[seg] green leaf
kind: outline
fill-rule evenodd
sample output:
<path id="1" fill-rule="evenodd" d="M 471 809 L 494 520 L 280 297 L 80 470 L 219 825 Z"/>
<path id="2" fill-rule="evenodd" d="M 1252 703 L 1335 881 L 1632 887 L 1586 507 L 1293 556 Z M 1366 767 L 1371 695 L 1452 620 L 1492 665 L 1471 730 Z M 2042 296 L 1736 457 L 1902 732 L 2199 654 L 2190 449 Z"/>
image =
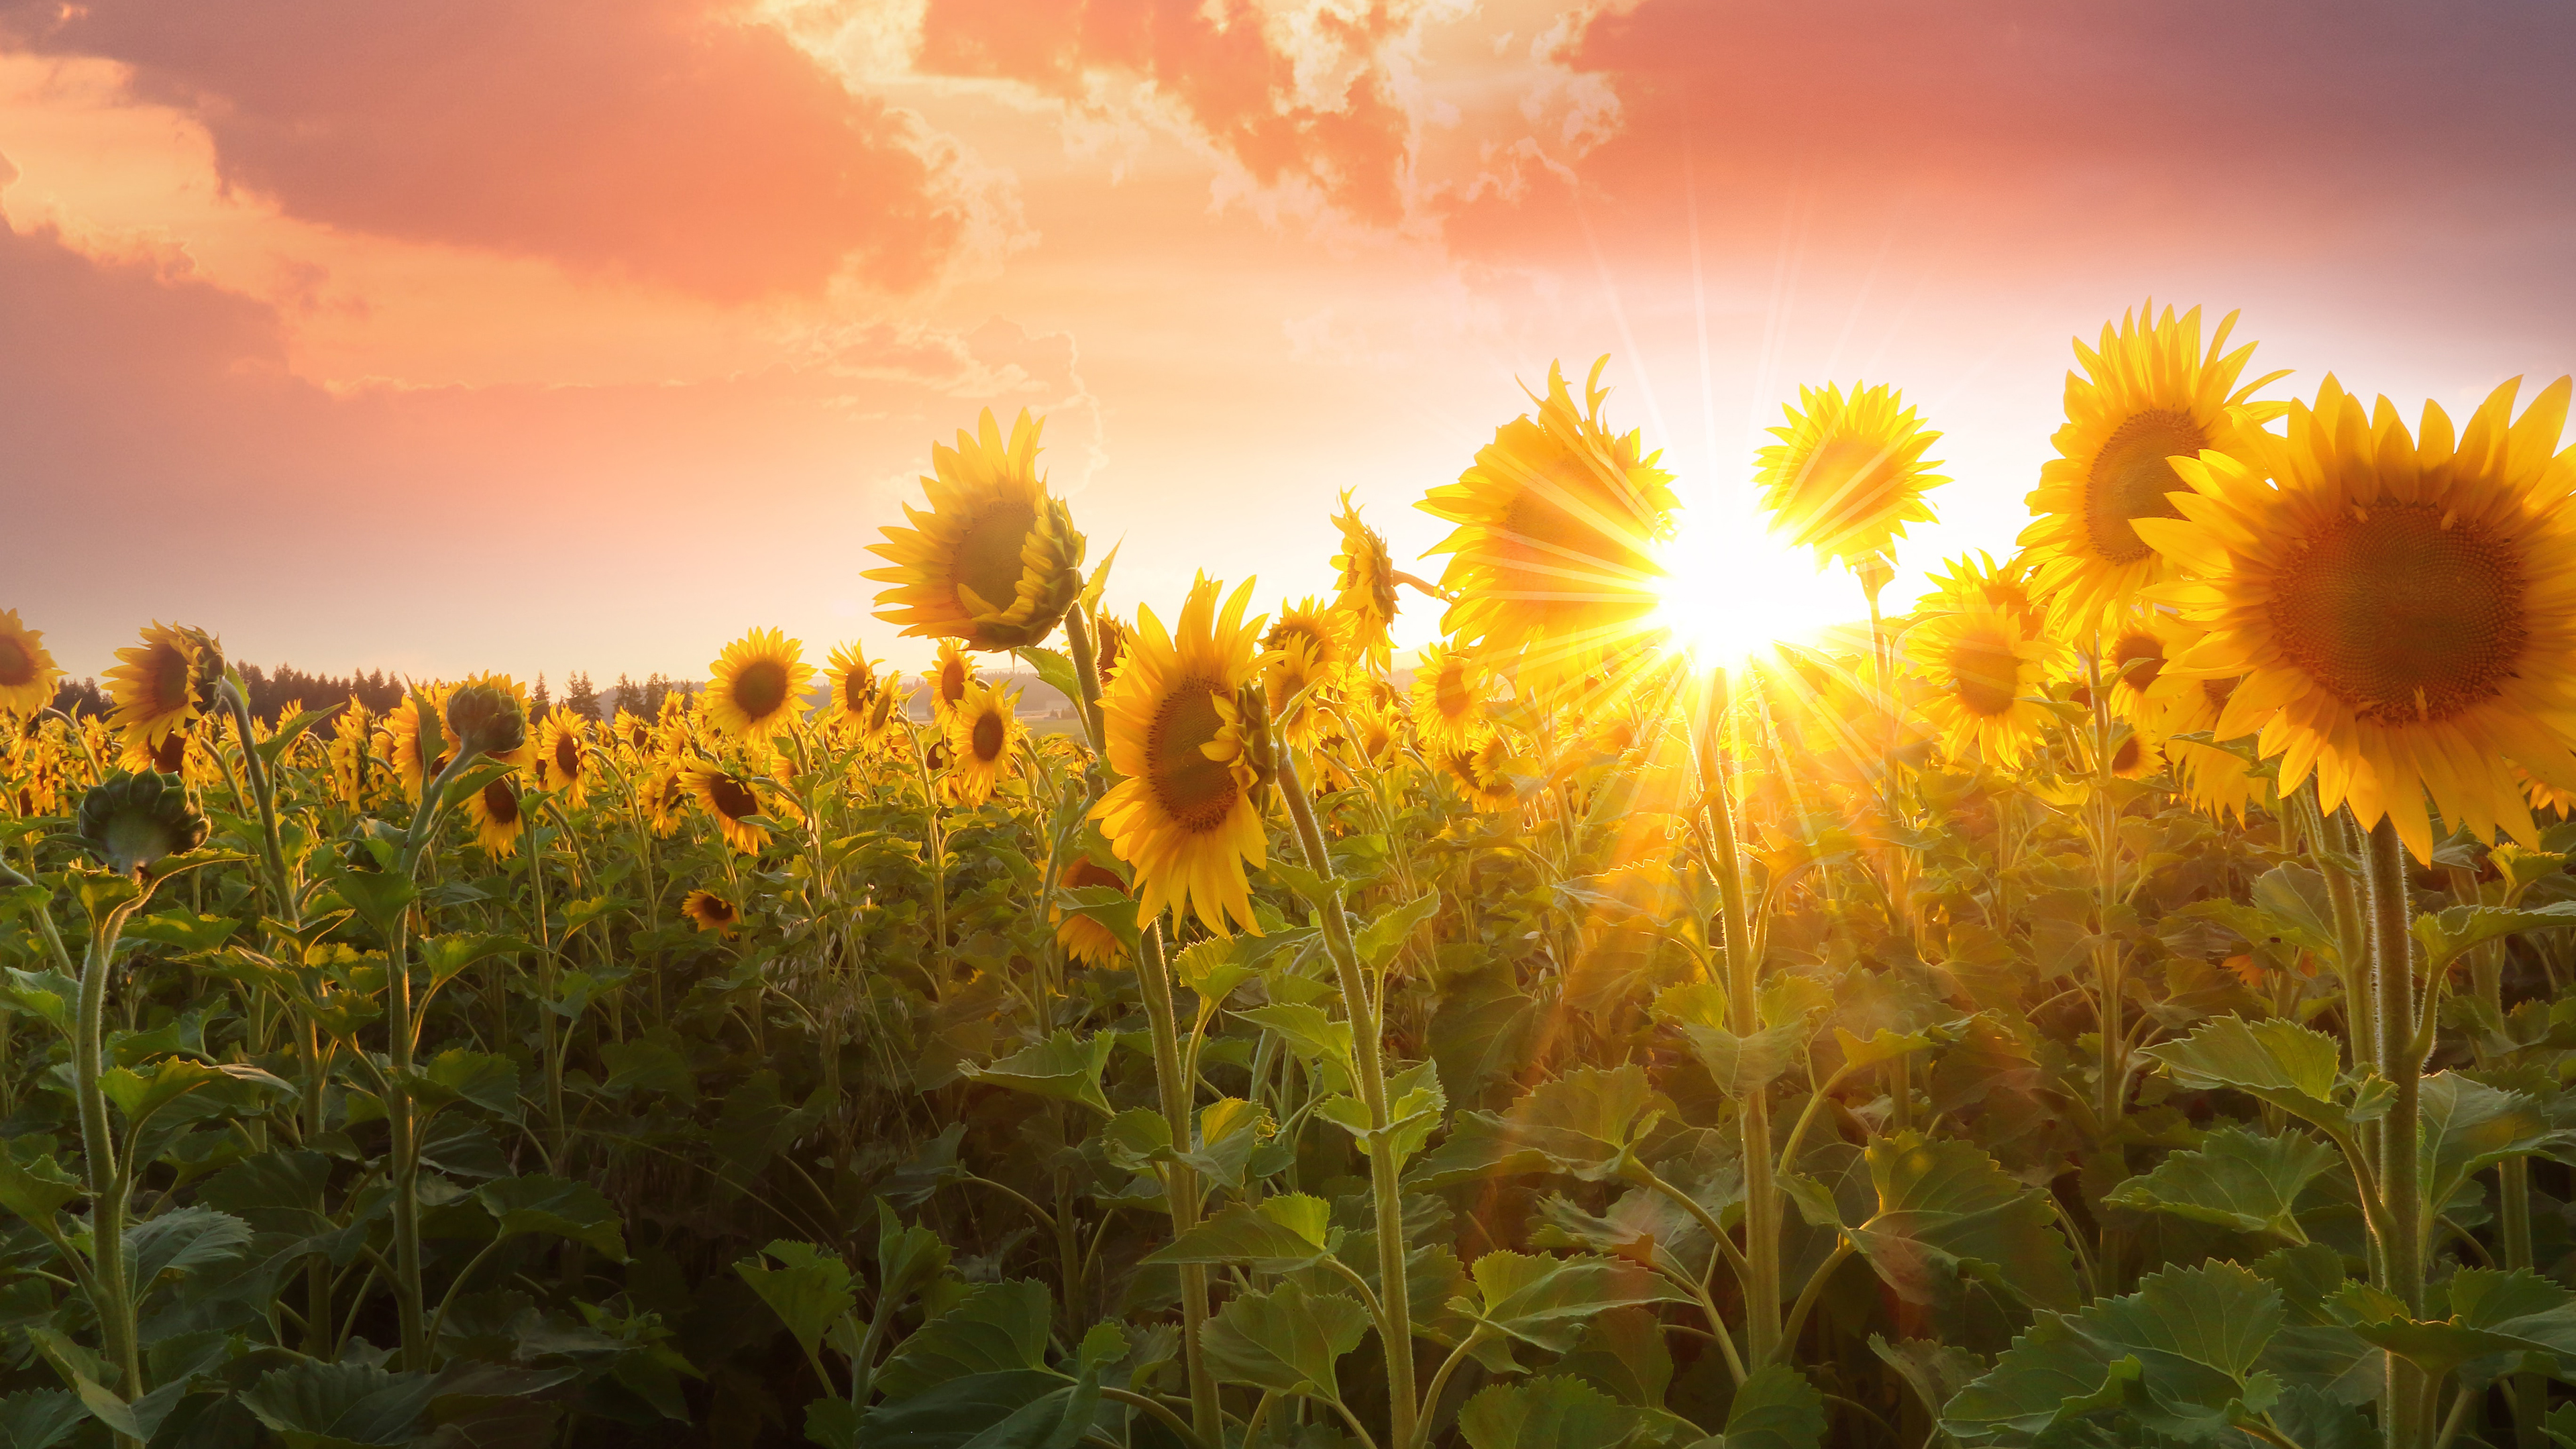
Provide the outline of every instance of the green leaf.
<path id="1" fill-rule="evenodd" d="M 1459 1411 L 1457 1424 L 1470 1449 L 1614 1449 L 1636 1431 L 1641 1417 L 1637 1409 L 1624 1405 L 1579 1379 L 1567 1376 L 1546 1376 L 1518 1384 L 1493 1384 L 1471 1397 Z"/>
<path id="2" fill-rule="evenodd" d="M 2497 1353 L 2540 1353 L 2553 1358 L 2563 1375 L 2576 1365 L 2576 1295 L 2530 1272 L 2461 1268 L 2445 1282 L 2426 1289 L 2427 1321 L 2410 1318 L 2397 1298 L 2359 1283 L 2348 1283 L 2330 1303 L 2361 1339 L 2415 1363 L 2436 1380 L 2469 1360 Z"/>
<path id="3" fill-rule="evenodd" d="M 2554 1441 L 2568 1449 L 2576 1449 L 2576 1403 L 2562 1405 L 2551 1411 L 2542 1426 Z"/>
<path id="4" fill-rule="evenodd" d="M 1658 1275 L 1633 1262 L 1608 1257 L 1527 1255 L 1505 1250 L 1483 1254 L 1469 1268 L 1478 1300 L 1463 1307 L 1496 1333 L 1556 1353 L 1565 1353 L 1576 1344 L 1590 1318 L 1612 1308 L 1685 1300 Z"/>
<path id="5" fill-rule="evenodd" d="M 1850 1236 L 1884 1282 L 1909 1302 L 1929 1305 L 1944 1295 L 1960 1273 L 1973 1273 L 2036 1308 L 2072 1308 L 2078 1299 L 2069 1249 L 2056 1227 L 2054 1210 L 2043 1194 L 2012 1179 L 1981 1148 L 1960 1139 L 1929 1139 L 1908 1131 L 1872 1142 L 1866 1156 L 1879 1199 L 1876 1213 Z"/>
<path id="6" fill-rule="evenodd" d="M 518 1068 L 510 1059 L 494 1054 L 452 1049 L 440 1053 L 420 1068 L 410 1090 L 414 1100 L 432 1111 L 456 1101 L 469 1101 L 511 1122 L 523 1120 Z"/>
<path id="7" fill-rule="evenodd" d="M 2454 1072 L 2442 1072 L 2420 1079 L 2420 1171 L 2427 1202 L 2439 1211 L 2470 1176 L 2490 1165 L 2572 1140 L 2576 1135 L 2554 1129 L 2538 1102 L 2523 1093 L 2503 1091 Z"/>
<path id="8" fill-rule="evenodd" d="M 801 1242 L 778 1239 L 761 1251 L 781 1266 L 773 1268 L 756 1256 L 736 1263 L 736 1271 L 783 1322 L 809 1358 L 815 1355 L 824 1335 L 833 1323 L 856 1306 L 851 1272 L 842 1260 Z"/>
<path id="9" fill-rule="evenodd" d="M 592 1184 L 552 1176 L 535 1174 L 494 1180 L 476 1189 L 475 1197 L 496 1220 L 499 1237 L 546 1233 L 584 1243 L 616 1262 L 627 1261 L 619 1214 Z"/>
<path id="10" fill-rule="evenodd" d="M 1437 916 L 1440 906 L 1440 892 L 1433 890 L 1380 915 L 1356 932 L 1355 944 L 1363 963 L 1372 971 L 1384 971 L 1392 962 L 1406 941 L 1425 923 Z"/>
<path id="11" fill-rule="evenodd" d="M 1608 1310 L 1589 1321 L 1579 1342 L 1553 1366 L 1558 1372 L 1576 1375 L 1626 1404 L 1660 1410 L 1675 1370 L 1661 1321 L 1646 1307 L 1627 1307 Z"/>
<path id="12" fill-rule="evenodd" d="M 848 1400 L 828 1395 L 810 1402 L 807 1407 L 804 1429 L 808 1441 L 827 1449 L 856 1449 L 862 1421 L 862 1410 Z"/>
<path id="13" fill-rule="evenodd" d="M 1616 1174 L 1630 1146 L 1654 1124 L 1658 1099 L 1642 1068 L 1630 1063 L 1614 1069 L 1579 1068 L 1530 1092 L 1503 1113 L 1463 1112 L 1457 1115 L 1447 1138 L 1415 1164 L 1407 1186 L 1432 1189 L 1480 1177 L 1562 1171 L 1590 1181 Z"/>
<path id="14" fill-rule="evenodd" d="M 419 942 L 421 960 L 433 984 L 443 984 L 470 966 L 498 955 L 537 952 L 534 944 L 511 936 L 468 933 L 425 936 Z"/>
<path id="15" fill-rule="evenodd" d="M 974 1374 L 1044 1368 L 1051 1304 L 1049 1289 L 1037 1280 L 1022 1279 L 972 1287 L 965 1298 L 909 1335 L 879 1369 L 874 1382 L 887 1402 L 913 1397 L 943 1382 Z"/>
<path id="16" fill-rule="evenodd" d="M 1068 1030 L 1059 1030 L 1045 1040 L 981 1068 L 967 1067 L 961 1074 L 971 1079 L 1051 1098 L 1079 1103 L 1106 1118 L 1114 1115 L 1101 1086 L 1103 1071 L 1116 1042 L 1108 1032 L 1080 1038 Z"/>
<path id="17" fill-rule="evenodd" d="M 931 1227 L 905 1224 L 881 1198 L 876 1203 L 879 1228 L 876 1250 L 880 1298 L 898 1302 L 923 1288 L 948 1267 L 951 1255 L 948 1246 Z"/>
<path id="18" fill-rule="evenodd" d="M 79 982 L 57 970 L 30 972 L 10 968 L 0 980 L 0 1007 L 42 1019 L 67 1038 L 73 1034 L 76 1005 L 79 995 Z"/>
<path id="19" fill-rule="evenodd" d="M 1336 1361 L 1359 1346 L 1368 1328 L 1367 1310 L 1355 1299 L 1339 1293 L 1310 1294 L 1289 1280 L 1270 1292 L 1238 1294 L 1202 1327 L 1201 1344 L 1210 1367 L 1222 1381 L 1339 1402 Z"/>
<path id="20" fill-rule="evenodd" d="M 1236 1016 L 1276 1035 L 1301 1058 L 1308 1061 L 1322 1060 L 1335 1064 L 1347 1078 L 1353 1071 L 1353 1035 L 1349 1021 L 1332 1019 L 1322 1008 L 1311 1004 L 1278 1003 L 1236 1012 Z"/>
<path id="21" fill-rule="evenodd" d="M 85 1194 L 86 1187 L 58 1164 L 50 1153 L 21 1164 L 4 1142 L 0 1142 L 0 1207 L 30 1222 L 50 1226 L 59 1210 Z"/>
<path id="22" fill-rule="evenodd" d="M 118 1066 L 100 1074 L 100 1090 L 127 1120 L 130 1129 L 137 1130 L 156 1114 L 186 1096 L 212 1086 L 235 1086 L 246 1089 L 238 1099 L 225 1102 L 245 1112 L 258 1110 L 262 1096 L 297 1096 L 294 1086 L 260 1068 L 243 1063 L 210 1064 L 183 1057 L 169 1057 L 139 1071 Z"/>
<path id="23" fill-rule="evenodd" d="M 1920 1032 L 1901 1033 L 1881 1027 L 1866 1042 L 1844 1028 L 1836 1027 L 1833 1033 L 1846 1067 L 1855 1070 L 1863 1069 L 1916 1052 L 1927 1050 L 1935 1044 L 1931 1037 Z"/>
<path id="24" fill-rule="evenodd" d="M 12 1449 L 51 1449 L 68 1441 L 82 1421 L 84 1409 L 75 1393 L 59 1390 L 29 1390 L 0 1397 L 0 1444 Z"/>
<path id="25" fill-rule="evenodd" d="M 1777 1363 L 1757 1368 L 1737 1390 L 1721 1442 L 1722 1449 L 1819 1449 L 1826 1426 L 1822 1396 L 1797 1369 Z"/>
<path id="26" fill-rule="evenodd" d="M 2576 925 L 2576 902 L 2560 902 L 2536 908 L 2508 908 L 2488 906 L 2455 906 L 2434 914 L 2417 915 L 2410 932 L 2426 953 L 2425 971 L 2437 973 L 2446 969 L 2461 956 L 2481 945 L 2533 930 Z"/>
<path id="27" fill-rule="evenodd" d="M 1083 697 L 1075 667 L 1067 656 L 1054 650 L 1035 645 L 1025 645 L 1011 651 L 1031 666 L 1042 682 L 1059 693 L 1079 710 Z"/>
<path id="28" fill-rule="evenodd" d="M 1245 1263 L 1262 1272 L 1289 1273 L 1319 1262 L 1329 1251 L 1325 1231 L 1330 1209 L 1325 1200 L 1300 1193 L 1265 1197 L 1258 1205 L 1233 1204 L 1177 1237 L 1173 1242 L 1141 1260 L 1148 1264 L 1192 1264 Z"/>
<path id="29" fill-rule="evenodd" d="M 1200 1108 L 1198 1119 L 1198 1145 L 1195 1151 L 1175 1155 L 1179 1161 L 1198 1170 L 1208 1180 L 1240 1192 L 1253 1152 L 1261 1143 L 1262 1109 L 1245 1099 L 1225 1097 Z"/>
<path id="30" fill-rule="evenodd" d="M 1935 1418 L 1959 1391 L 1988 1372 L 1992 1365 L 1974 1353 L 1931 1339 L 1910 1339 L 1893 1344 L 1880 1334 L 1872 1333 L 1868 1341 L 1873 1352 L 1905 1381 L 1927 1412 Z"/>
<path id="31" fill-rule="evenodd" d="M 2293 1133 L 2269 1138 L 2235 1126 L 2210 1134 L 2196 1151 L 2172 1153 L 2150 1173 L 2129 1180 L 2104 1198 L 2110 1204 L 2145 1211 L 2160 1211 L 2249 1233 L 2268 1233 L 2296 1244 L 2309 1241 L 2294 1206 L 2309 1184 L 2340 1161 L 2340 1154 L 2330 1146 Z"/>
<path id="32" fill-rule="evenodd" d="M 1680 1029 L 1721 1093 L 1739 1100 L 1762 1092 L 1792 1064 L 1807 1034 L 1804 1022 L 1784 1022 L 1741 1037 L 1723 1028 L 1685 1024 Z"/>
<path id="33" fill-rule="evenodd" d="M 125 1233 L 134 1296 L 139 1303 L 165 1275 L 184 1276 L 243 1258 L 253 1238 L 250 1226 L 237 1217 L 202 1206 L 188 1206 L 133 1225 Z"/>
<path id="34" fill-rule="evenodd" d="M 2346 1116 L 2332 1104 L 2341 1056 L 2333 1038 L 2280 1018 L 2251 1023 L 2233 1015 L 2214 1019 L 2186 1038 L 2145 1048 L 2138 1054 L 2161 1063 L 2177 1083 L 2191 1089 L 2235 1088 L 2324 1126 L 2340 1129 Z"/>
<path id="35" fill-rule="evenodd" d="M 390 1372 L 380 1367 L 356 1363 L 326 1363 L 308 1360 L 269 1372 L 238 1396 L 238 1402 L 284 1441 L 289 1449 L 388 1449 L 409 1444 L 435 1392 L 435 1381 L 427 1374 Z"/>
<path id="36" fill-rule="evenodd" d="M 404 911 L 418 895 L 417 887 L 408 879 L 390 872 L 343 870 L 333 878 L 333 888 L 343 901 L 382 933 L 391 934 Z"/>
<path id="37" fill-rule="evenodd" d="M 2023 1442 L 2065 1424 L 2114 1408 L 2150 1432 L 2198 1441 L 2216 1438 L 2231 1423 L 2264 1409 L 2278 1392 L 2278 1381 L 2253 1366 L 2285 1316 L 2280 1293 L 2270 1282 L 2232 1263 L 2220 1262 L 2150 1274 L 2133 1295 L 2096 1301 L 2077 1314 L 2046 1311 L 2003 1353 L 1994 1370 L 1959 1392 L 1944 1411 L 1941 1427 L 1964 1443 Z"/>
<path id="38" fill-rule="evenodd" d="M 1141 935 L 1137 917 L 1137 901 L 1120 888 L 1110 885 L 1077 887 L 1059 887 L 1056 897 L 1057 907 L 1066 913 L 1086 917 L 1110 930 L 1123 947 L 1129 960 L 1141 960 L 1140 947 Z"/>
<path id="39" fill-rule="evenodd" d="M 1061 1374 L 1038 1370 L 1013 1370 L 975 1374 L 941 1383 L 912 1397 L 870 1408 L 861 1419 L 856 1438 L 871 1449 L 1015 1449 L 1044 1444 L 1064 1426 L 1074 1389 Z M 1068 1449 L 1080 1436 L 1080 1423 L 1057 1449 Z"/>

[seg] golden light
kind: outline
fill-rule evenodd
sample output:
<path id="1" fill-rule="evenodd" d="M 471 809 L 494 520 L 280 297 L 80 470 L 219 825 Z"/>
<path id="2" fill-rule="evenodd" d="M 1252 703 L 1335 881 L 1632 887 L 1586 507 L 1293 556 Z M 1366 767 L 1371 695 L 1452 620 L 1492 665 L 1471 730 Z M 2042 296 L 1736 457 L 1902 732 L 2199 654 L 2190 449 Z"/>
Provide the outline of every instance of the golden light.
<path id="1" fill-rule="evenodd" d="M 1667 631 L 1670 646 L 1688 650 L 1702 665 L 1733 666 L 1780 643 L 1816 645 L 1829 628 L 1864 616 L 1867 608 L 1858 583 L 1842 566 L 1820 567 L 1813 554 L 1772 534 L 1749 488 L 1703 490 L 1682 510 L 1679 530 L 1660 557 L 1669 574 L 1649 626 Z"/>

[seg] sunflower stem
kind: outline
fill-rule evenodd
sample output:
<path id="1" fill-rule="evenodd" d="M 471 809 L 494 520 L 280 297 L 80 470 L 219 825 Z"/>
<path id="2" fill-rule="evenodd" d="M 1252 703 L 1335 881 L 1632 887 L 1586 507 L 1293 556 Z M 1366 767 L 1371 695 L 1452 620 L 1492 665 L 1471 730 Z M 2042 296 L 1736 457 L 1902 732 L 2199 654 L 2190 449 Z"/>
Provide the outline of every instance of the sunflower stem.
<path id="1" fill-rule="evenodd" d="M 144 1395 L 145 1386 L 124 1238 L 132 1182 L 130 1172 L 121 1166 L 101 1086 L 105 1002 L 116 946 L 126 920 L 149 899 L 151 888 L 145 884 L 134 898 L 117 904 L 95 921 L 82 969 L 75 1027 L 74 1076 L 87 1185 L 91 1196 L 92 1277 L 97 1288 L 93 1296 L 105 1356 L 117 1372 L 117 1390 L 128 1402 Z M 137 1442 L 118 1434 L 120 1446 Z"/>
<path id="2" fill-rule="evenodd" d="M 2117 855 L 2119 804 L 2113 793 L 2114 758 L 2107 686 L 2101 670 L 2102 652 L 2098 635 L 2086 658 L 2093 731 L 2093 826 L 2097 893 L 2094 956 L 2097 994 L 2097 1112 L 2099 1139 L 2113 1156 L 2114 1177 L 2125 1177 L 2127 1152 L 2119 1132 L 2126 1094 L 2126 1039 L 2122 1016 L 2124 988 L 2121 947 L 2112 930 L 2114 909 L 2120 902 Z M 2107 1293 L 2120 1293 L 2124 1285 L 2125 1234 L 2106 1213 L 2101 1224 L 2099 1263 Z"/>
<path id="3" fill-rule="evenodd" d="M 1726 961 L 1730 1028 L 1743 1036 L 1758 1030 L 1758 967 L 1743 881 L 1742 864 L 1720 731 L 1729 703 L 1729 676 L 1722 666 L 1712 670 L 1707 682 L 1698 746 L 1701 797 L 1712 857 L 1709 863 L 1719 888 Z M 1770 1363 L 1783 1351 L 1780 1257 L 1781 1203 L 1774 1176 L 1772 1135 L 1766 1093 L 1748 1093 L 1739 1105 L 1741 1156 L 1745 1175 L 1744 1248 L 1748 1363 L 1758 1366 Z"/>
<path id="4" fill-rule="evenodd" d="M 1065 613 L 1064 626 L 1081 697 L 1078 701 L 1085 730 L 1096 754 L 1105 761 L 1107 757 L 1105 722 L 1101 704 L 1101 687 L 1095 646 L 1085 607 L 1078 601 Z"/>
<path id="5" fill-rule="evenodd" d="M 1181 1060 L 1171 979 L 1159 920 L 1145 926 L 1138 982 L 1147 1013 L 1161 1106 L 1177 1152 L 1193 1150 L 1192 1089 Z M 1206 1361 L 1200 1337 L 1207 1314 L 1208 1285 L 1205 1265 L 1185 1264 L 1178 1269 L 1184 1325 L 1185 1360 L 1192 1407 L 1193 1428 L 1203 1442 L 1214 1444 L 1222 1441 L 1222 1417 L 1214 1377 Z M 1173 1161 L 1164 1166 L 1168 1210 L 1176 1240 L 1197 1224 L 1201 1189 L 1194 1168 Z"/>
<path id="6" fill-rule="evenodd" d="M 2382 1073 L 2395 1088 L 2392 1106 L 2382 1122 L 2379 1182 L 2388 1224 L 2383 1289 L 2403 1303 L 2409 1317 L 2423 1317 L 2423 1254 L 2427 1216 L 2419 1175 L 2420 1080 L 2422 1060 L 2416 1041 L 2409 899 L 2405 852 L 2392 819 L 2384 815 L 2371 829 L 2364 863 L 2369 893 L 2371 975 L 2375 992 Z M 2386 1357 L 2387 1377 L 2382 1422 L 2388 1426 L 2390 1449 L 2422 1449 L 2429 1426 L 2426 1413 L 2431 1387 L 2422 1369 L 2393 1352 Z"/>

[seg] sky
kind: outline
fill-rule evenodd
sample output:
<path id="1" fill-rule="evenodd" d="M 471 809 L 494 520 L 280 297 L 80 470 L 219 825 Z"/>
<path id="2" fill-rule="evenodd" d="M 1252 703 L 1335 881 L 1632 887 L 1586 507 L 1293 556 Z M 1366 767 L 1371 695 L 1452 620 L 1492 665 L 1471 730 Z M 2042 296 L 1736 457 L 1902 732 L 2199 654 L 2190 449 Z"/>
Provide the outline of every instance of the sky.
<path id="1" fill-rule="evenodd" d="M 1329 589 L 1338 490 L 1410 560 L 1445 530 L 1412 504 L 1460 472 L 1560 359 L 1575 377 L 1607 353 L 1613 424 L 1643 429 L 1701 518 L 1736 531 L 1753 452 L 1801 383 L 1893 383 L 1942 434 L 1941 520 L 1904 545 L 1898 596 L 1950 553 L 2010 549 L 2059 414 L 2071 343 L 2147 300 L 2230 312 L 2283 397 L 2321 381 L 2461 413 L 2510 376 L 2532 390 L 2576 361 L 2576 11 L 2559 5 L 1915 3 L 1697 0 L 427 0 L 386 8 L 324 0 L 0 0 L 0 593 L 79 677 L 156 619 L 211 629 L 236 659 L 322 671 L 692 676 L 746 628 L 783 626 L 816 662 L 841 641 L 914 669 L 931 651 L 875 619 L 868 546 L 918 493 L 933 441 L 1024 408 L 1045 418 L 1043 465 L 1100 557 L 1117 545 L 1109 602 L 1172 611 L 1195 573 L 1259 579 L 1262 605 Z M 1838 608 L 1847 579 L 1764 582 Z M 1435 613 L 1414 599 L 1398 639 L 1428 639 Z"/>

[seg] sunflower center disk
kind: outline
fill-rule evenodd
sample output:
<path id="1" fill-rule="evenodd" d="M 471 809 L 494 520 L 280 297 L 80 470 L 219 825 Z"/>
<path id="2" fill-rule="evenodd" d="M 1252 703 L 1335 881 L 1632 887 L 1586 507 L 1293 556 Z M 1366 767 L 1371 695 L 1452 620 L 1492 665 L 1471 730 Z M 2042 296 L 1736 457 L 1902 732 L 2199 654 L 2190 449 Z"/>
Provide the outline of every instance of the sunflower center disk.
<path id="1" fill-rule="evenodd" d="M 1793 519 L 1801 542 L 1811 543 L 1835 535 L 1843 521 L 1867 519 L 1886 507 L 1899 479 L 1894 456 L 1880 439 L 1837 435 L 1820 444 L 1799 474 L 1795 498 L 1783 512 Z"/>
<path id="2" fill-rule="evenodd" d="M 750 720 L 757 722 L 776 712 L 787 701 L 788 677 L 785 665 L 773 660 L 759 660 L 747 665 L 735 675 L 732 692 L 735 703 Z"/>
<path id="3" fill-rule="evenodd" d="M 1954 649 L 1951 660 L 1955 691 L 1960 703 L 1975 714 L 1990 718 L 2005 714 L 2014 706 L 2020 660 L 2010 649 L 1965 641 Z"/>
<path id="4" fill-rule="evenodd" d="M 1163 809 L 1184 829 L 1196 834 L 1214 830 L 1223 824 L 1240 794 L 1227 763 L 1206 758 L 1201 747 L 1215 740 L 1224 724 L 1217 708 L 1217 681 L 1194 678 L 1181 681 L 1162 705 L 1148 732 L 1147 753 L 1152 790 Z"/>
<path id="5" fill-rule="evenodd" d="M 2186 412 L 2156 409 L 2131 416 L 2106 440 L 2088 475 L 2085 496 L 2086 523 L 2093 547 L 2102 557 L 2116 564 L 2136 563 L 2152 551 L 2130 522 L 2141 517 L 2176 518 L 2184 516 L 2164 495 L 2187 489 L 2166 460 L 2171 456 L 2198 454 L 2209 441 Z"/>
<path id="6" fill-rule="evenodd" d="M 719 775 L 709 783 L 709 795 L 720 812 L 728 818 L 738 820 L 758 813 L 758 800 L 750 789 L 729 776 Z"/>
<path id="7" fill-rule="evenodd" d="M 32 654 L 15 638 L 0 637 L 0 687 L 14 687 L 29 684 L 35 680 L 35 669 Z"/>
<path id="8" fill-rule="evenodd" d="M 506 780 L 495 780 L 484 787 L 482 797 L 485 809 L 494 824 L 508 826 L 516 823 L 519 817 L 518 798 Z"/>
<path id="9" fill-rule="evenodd" d="M 579 746 L 571 736 L 567 735 L 557 740 L 554 756 L 557 769 L 568 779 L 575 778 L 580 774 L 581 766 Z"/>
<path id="10" fill-rule="evenodd" d="M 2444 720 L 2493 697 L 2512 674 L 2529 637 L 2522 606 L 2526 582 L 2519 553 L 2482 526 L 2442 527 L 2443 509 L 2430 503 L 2373 507 L 2364 518 L 2344 517 L 2309 539 L 2279 575 L 2270 611 L 2282 650 L 2289 660 L 2362 717 L 2384 725 Z"/>
<path id="11" fill-rule="evenodd" d="M 1654 572 L 1651 560 L 1630 542 L 1607 531 L 1533 487 L 1524 487 L 1515 495 L 1494 538 L 1491 557 L 1505 572 L 1505 595 L 1547 609 L 1598 610 L 1606 605 L 1602 595 L 1634 595 L 1641 614 L 1651 607 L 1652 598 L 1637 586 L 1636 575 Z M 1568 458 L 1560 471 L 1571 471 L 1583 466 Z"/>
<path id="12" fill-rule="evenodd" d="M 184 653 L 177 650 L 165 649 L 158 652 L 153 662 L 153 697 L 150 703 L 154 714 L 184 709 L 191 698 L 191 675 L 190 662 Z"/>
<path id="13" fill-rule="evenodd" d="M 1023 571 L 1022 550 L 1036 518 L 1035 509 L 1023 499 L 997 500 L 964 529 L 959 538 L 952 567 L 957 581 L 971 590 L 994 610 L 1009 610 L 1016 601 Z"/>
<path id="14" fill-rule="evenodd" d="M 999 713 L 985 713 L 977 718 L 973 726 L 972 743 L 978 760 L 987 763 L 997 760 L 1002 754 L 1005 731 L 1004 723 Z"/>
<path id="15" fill-rule="evenodd" d="M 2114 646 L 2113 657 L 2115 672 L 2132 690 L 2143 692 L 2150 688 L 2159 676 L 2164 662 L 2161 642 L 2151 635 L 2123 635 Z"/>

